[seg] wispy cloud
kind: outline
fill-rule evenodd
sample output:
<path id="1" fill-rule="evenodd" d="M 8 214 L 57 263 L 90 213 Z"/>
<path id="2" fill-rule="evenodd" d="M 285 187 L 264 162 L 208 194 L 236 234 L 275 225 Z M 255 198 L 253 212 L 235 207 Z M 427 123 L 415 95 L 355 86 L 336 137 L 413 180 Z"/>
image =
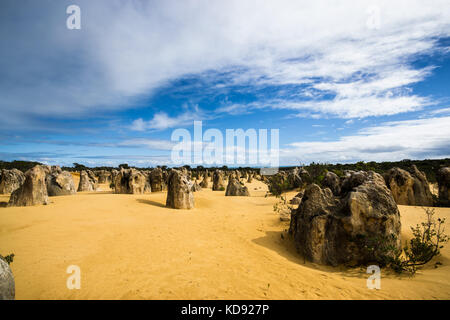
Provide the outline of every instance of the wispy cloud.
<path id="1" fill-rule="evenodd" d="M 130 129 L 136 131 L 159 130 L 163 130 L 171 128 L 189 125 L 193 125 L 192 124 L 194 120 L 201 120 L 205 118 L 206 114 L 195 105 L 192 108 L 185 105 L 183 106 L 184 111 L 180 114 L 171 118 L 167 113 L 161 111 L 154 114 L 153 118 L 147 121 L 146 121 L 141 118 L 134 120 L 131 125 Z"/>
<path id="2" fill-rule="evenodd" d="M 429 112 L 430 115 L 435 115 L 450 114 L 450 107 L 446 107 L 448 108 L 443 108 L 435 110 Z"/>
<path id="3" fill-rule="evenodd" d="M 122 141 L 118 143 L 117 144 L 118 147 L 139 147 L 144 146 L 142 147 L 148 148 L 152 150 L 171 150 L 174 145 L 174 143 L 170 141 L 166 140 L 158 140 L 142 138 L 137 138 L 135 139 L 131 139 Z"/>
<path id="4" fill-rule="evenodd" d="M 376 161 L 397 160 L 430 157 L 450 157 L 450 125 L 450 117 L 388 122 L 376 126 L 363 129 L 356 134 L 342 137 L 333 141 L 318 141 L 293 143 L 287 148 L 282 149 L 280 155 L 284 162 L 308 163 L 312 161 L 331 162 L 346 162 L 363 160 L 368 161 Z"/>
<path id="5" fill-rule="evenodd" d="M 182 126 L 192 122 L 195 118 L 195 115 L 191 113 L 184 113 L 178 116 L 174 117 L 170 117 L 164 112 L 159 112 L 154 115 L 152 119 L 148 121 L 145 121 L 141 118 L 134 120 L 131 126 L 131 130 L 138 131 L 145 131 L 150 129 L 161 130 L 176 127 Z"/>

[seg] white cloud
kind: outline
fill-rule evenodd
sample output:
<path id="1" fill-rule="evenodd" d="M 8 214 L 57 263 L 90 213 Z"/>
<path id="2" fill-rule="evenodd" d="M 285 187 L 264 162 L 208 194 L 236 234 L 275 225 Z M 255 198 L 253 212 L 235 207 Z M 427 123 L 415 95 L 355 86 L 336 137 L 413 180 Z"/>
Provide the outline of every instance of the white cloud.
<path id="1" fill-rule="evenodd" d="M 307 163 L 312 161 L 329 162 L 349 162 L 362 160 L 367 161 L 388 161 L 429 157 L 430 158 L 436 157 L 441 158 L 450 156 L 450 117 L 424 119 L 390 122 L 383 123 L 377 126 L 365 128 L 354 135 L 344 136 L 335 141 L 319 141 L 291 143 L 288 148 L 280 149 L 280 158 L 282 163 Z"/>
<path id="2" fill-rule="evenodd" d="M 130 139 L 122 141 L 118 143 L 117 142 L 117 146 L 122 147 L 140 147 L 142 146 L 149 149 L 156 150 L 171 150 L 174 145 L 174 143 L 170 141 L 166 140 L 159 140 L 143 138 L 137 138 L 133 139 Z"/>
<path id="3" fill-rule="evenodd" d="M 194 120 L 201 120 L 206 116 L 196 105 L 191 109 L 185 106 L 185 111 L 182 113 L 174 117 L 170 117 L 167 113 L 161 111 L 154 114 L 153 118 L 145 122 L 141 117 L 133 121 L 130 129 L 135 131 L 158 130 L 163 130 L 182 126 L 191 125 Z"/>
<path id="4" fill-rule="evenodd" d="M 317 113 L 324 114 L 329 114 L 343 118 L 359 118 L 371 116 L 393 115 L 395 114 L 419 110 L 424 106 L 431 104 L 427 99 L 417 96 L 406 96 L 392 97 L 388 95 L 386 96 L 372 96 L 345 98 L 337 98 L 332 100 L 328 100 L 304 102 L 278 102 L 272 106 L 273 108 L 300 110 L 310 110 Z"/>
<path id="5" fill-rule="evenodd" d="M 162 112 L 158 112 L 160 113 L 155 114 L 153 118 L 147 124 L 147 128 L 152 129 L 156 129 L 160 130 L 174 127 L 182 125 L 186 123 L 186 122 L 194 119 L 192 114 L 185 113 L 180 116 L 173 118 L 169 117 L 166 113 Z"/>
<path id="6" fill-rule="evenodd" d="M 134 131 L 145 131 L 147 126 L 146 125 L 145 121 L 141 118 L 139 118 L 133 121 L 131 126 L 130 129 Z"/>
<path id="7" fill-rule="evenodd" d="M 309 118 L 316 119 L 324 117 L 328 115 L 343 118 L 360 118 L 374 116 L 392 115 L 420 110 L 424 107 L 435 103 L 428 98 L 422 97 L 415 95 L 401 95 L 393 96 L 391 92 L 386 92 L 383 96 L 379 96 L 375 93 L 371 95 L 364 96 L 342 97 L 339 96 L 330 100 L 295 101 L 282 99 L 277 99 L 262 101 L 258 101 L 245 104 L 236 104 L 216 109 L 216 112 L 226 112 L 230 114 L 242 114 L 258 109 L 284 109 L 297 111 L 297 113 L 290 115 L 290 117 Z"/>
<path id="8" fill-rule="evenodd" d="M 435 115 L 446 114 L 450 114 L 450 107 L 446 107 L 448 108 L 443 108 L 435 110 L 429 112 L 430 115 Z"/>
<path id="9" fill-rule="evenodd" d="M 309 103 L 292 102 L 287 108 L 306 110 L 349 118 L 392 114 L 420 109 L 431 103 L 428 99 L 412 94 L 404 88 L 424 79 L 433 70 L 416 68 L 410 64 L 411 59 L 421 54 L 429 54 L 436 51 L 437 38 L 450 35 L 450 3 L 446 0 L 435 0 L 432 6 L 423 1 L 373 1 L 369 4 L 380 7 L 381 23 L 379 30 L 367 29 L 367 2 L 339 1 L 332 4 L 328 1 L 181 1 L 79 1 L 82 12 L 82 30 L 65 30 L 65 20 L 60 18 L 68 2 L 61 1 L 56 6 L 45 8 L 45 4 L 30 4 L 19 10 L 11 5 L 3 7 L 5 15 L 18 18 L 1 21 L 2 37 L 8 45 L 1 48 L 0 61 L 2 76 L 0 83 L 0 110 L 24 121 L 28 117 L 81 117 L 106 110 L 127 108 L 136 105 L 141 97 L 151 95 L 158 88 L 172 80 L 188 75 L 204 76 L 207 81 L 209 72 L 227 72 L 222 83 L 213 85 L 225 88 L 234 85 L 264 86 L 269 85 L 305 84 L 304 95 L 314 100 Z M 160 113 L 150 121 L 138 120 L 134 124 L 134 129 L 163 128 L 163 120 L 173 124 L 169 116 Z M 329 102 L 316 100 L 326 91 L 337 96 Z"/>
<path id="10" fill-rule="evenodd" d="M 252 104 L 246 104 L 248 105 L 240 104 L 231 104 L 233 105 L 228 105 L 222 106 L 216 109 L 215 112 L 218 113 L 226 113 L 232 115 L 239 115 L 249 113 L 251 108 Z"/>

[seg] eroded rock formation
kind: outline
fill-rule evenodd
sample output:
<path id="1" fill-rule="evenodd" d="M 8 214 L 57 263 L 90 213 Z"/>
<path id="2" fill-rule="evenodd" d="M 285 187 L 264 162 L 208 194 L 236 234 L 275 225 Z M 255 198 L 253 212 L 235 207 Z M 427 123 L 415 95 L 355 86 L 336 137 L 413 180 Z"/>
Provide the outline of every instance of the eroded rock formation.
<path id="1" fill-rule="evenodd" d="M 6 261 L 4 261 L 0 256 L 0 300 L 14 300 L 15 298 L 15 283 L 13 274 L 10 267 Z"/>
<path id="2" fill-rule="evenodd" d="M 433 199 L 426 176 L 425 174 L 418 170 L 416 166 L 411 167 L 411 173 L 397 167 L 391 169 L 386 173 L 384 178 L 388 187 L 392 192 L 394 198 L 397 204 L 408 205 L 433 206 Z"/>
<path id="3" fill-rule="evenodd" d="M 387 187 L 382 176 L 373 172 L 355 172 L 346 178 L 341 187 L 341 193 L 336 197 L 328 187 L 323 189 L 315 184 L 308 185 L 299 206 L 292 215 L 290 228 L 290 232 L 294 237 L 297 247 L 308 260 L 317 263 L 335 265 L 350 263 L 361 263 L 372 260 L 376 251 L 369 253 L 359 241 L 372 237 L 379 238 L 381 242 L 389 239 L 395 247 L 400 247 L 400 216 L 397 206 L 391 192 Z"/>
<path id="4" fill-rule="evenodd" d="M 201 188 L 208 188 L 209 186 L 208 179 L 209 181 L 208 175 L 208 171 L 205 171 L 204 176 L 203 174 L 203 179 L 200 184 Z"/>
<path id="5" fill-rule="evenodd" d="M 289 171 L 286 177 L 287 182 L 289 187 L 289 189 L 294 189 L 299 187 L 302 186 L 302 180 L 299 174 L 299 170 L 300 169 L 296 168 L 290 171 Z"/>
<path id="6" fill-rule="evenodd" d="M 97 187 L 97 182 L 96 178 L 94 174 L 91 170 L 82 170 L 80 173 L 80 179 L 77 192 L 90 191 L 96 191 Z"/>
<path id="7" fill-rule="evenodd" d="M 95 172 L 97 177 L 98 177 L 98 182 L 99 184 L 110 183 L 112 182 L 112 176 L 111 172 L 110 172 L 106 170 L 99 170 Z"/>
<path id="8" fill-rule="evenodd" d="M 148 186 L 148 180 L 147 176 L 138 170 L 133 168 L 127 169 L 121 168 L 121 170 L 116 174 L 114 179 L 113 184 L 114 193 L 121 194 L 143 194 Z"/>
<path id="9" fill-rule="evenodd" d="M 178 209 L 189 209 L 194 208 L 194 198 L 192 190 L 192 185 L 187 176 L 180 170 L 172 169 L 169 173 L 167 187 L 167 193 L 166 206 L 171 208 Z"/>
<path id="10" fill-rule="evenodd" d="M 289 203 L 295 205 L 297 205 L 301 203 L 304 193 L 304 190 L 303 190 L 298 193 L 291 199 Z"/>
<path id="11" fill-rule="evenodd" d="M 43 204 L 48 204 L 48 196 L 46 182 L 46 171 L 41 165 L 37 165 L 25 173 L 25 180 L 23 184 L 16 190 L 12 193 L 9 201 L 8 206 L 29 206 Z"/>
<path id="12" fill-rule="evenodd" d="M 312 183 L 312 179 L 311 176 L 308 171 L 303 168 L 300 168 L 298 172 L 298 176 L 299 175 L 301 179 L 303 184 L 308 184 Z"/>
<path id="13" fill-rule="evenodd" d="M 225 189 L 223 181 L 223 173 L 222 171 L 217 169 L 217 170 L 214 171 L 213 176 L 213 184 L 212 189 L 213 191 L 217 191 L 224 190 Z"/>
<path id="14" fill-rule="evenodd" d="M 439 169 L 437 174 L 436 177 L 438 183 L 439 195 L 439 200 L 442 205 L 450 205 L 450 167 L 446 167 Z"/>
<path id="15" fill-rule="evenodd" d="M 64 171 L 58 166 L 52 166 L 46 176 L 46 184 L 47 188 L 48 196 L 54 196 L 71 195 L 76 193 L 75 183 L 72 176 L 69 171 Z"/>
<path id="16" fill-rule="evenodd" d="M 25 175 L 19 170 L 14 168 L 10 170 L 4 169 L 3 168 L 0 172 L 0 194 L 7 194 L 11 193 L 16 190 L 21 186 L 25 179 Z"/>
<path id="17" fill-rule="evenodd" d="M 192 191 L 195 192 L 201 191 L 202 189 L 201 184 L 200 186 L 197 182 L 197 179 L 192 185 Z"/>
<path id="18" fill-rule="evenodd" d="M 328 171 L 325 175 L 323 180 L 322 182 L 322 186 L 330 188 L 334 195 L 339 195 L 341 190 L 340 189 L 340 179 L 335 173 Z"/>
<path id="19" fill-rule="evenodd" d="M 162 169 L 160 168 L 154 168 L 150 173 L 149 179 L 150 177 L 151 191 L 154 192 L 159 192 L 163 190 L 165 185 L 165 180 Z"/>
<path id="20" fill-rule="evenodd" d="M 225 196 L 249 196 L 249 192 L 247 187 L 242 184 L 235 176 L 236 175 L 232 175 L 229 179 L 228 186 L 227 184 L 226 192 Z"/>

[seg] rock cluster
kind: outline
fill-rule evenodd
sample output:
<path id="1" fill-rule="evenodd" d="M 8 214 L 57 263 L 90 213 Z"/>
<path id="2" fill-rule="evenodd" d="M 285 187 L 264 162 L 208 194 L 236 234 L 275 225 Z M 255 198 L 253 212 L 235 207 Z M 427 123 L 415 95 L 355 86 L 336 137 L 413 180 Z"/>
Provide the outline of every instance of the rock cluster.
<path id="1" fill-rule="evenodd" d="M 350 263 L 361 263 L 372 260 L 375 254 L 380 253 L 375 250 L 369 253 L 358 240 L 374 237 L 381 239 L 391 239 L 393 246 L 400 247 L 400 216 L 397 206 L 391 192 L 387 187 L 382 176 L 373 172 L 360 172 L 349 173 L 342 183 L 340 194 L 336 195 L 328 188 L 323 189 L 315 184 L 311 184 L 306 187 L 302 200 L 297 209 L 292 214 L 290 226 L 290 232 L 294 237 L 297 248 L 303 253 L 304 257 L 313 262 L 322 264 L 335 265 Z"/>
<path id="2" fill-rule="evenodd" d="M 270 176 L 264 175 L 261 178 L 261 180 L 269 185 L 269 191 L 273 192 L 281 188 L 284 190 L 292 190 L 297 188 L 304 187 L 312 181 L 312 180 L 309 174 L 305 169 L 301 168 L 295 168 L 288 171 L 280 170 L 275 174 Z"/>

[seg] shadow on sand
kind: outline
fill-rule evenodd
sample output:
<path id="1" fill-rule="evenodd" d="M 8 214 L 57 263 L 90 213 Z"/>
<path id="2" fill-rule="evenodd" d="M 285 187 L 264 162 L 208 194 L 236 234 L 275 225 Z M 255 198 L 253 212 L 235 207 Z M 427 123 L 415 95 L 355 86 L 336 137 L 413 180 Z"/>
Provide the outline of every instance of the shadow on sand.
<path id="1" fill-rule="evenodd" d="M 137 199 L 137 202 L 144 204 L 160 207 L 161 207 L 165 208 L 166 206 L 165 204 L 158 202 L 147 199 Z"/>
<path id="2" fill-rule="evenodd" d="M 262 237 L 251 240 L 256 244 L 274 251 L 281 256 L 291 261 L 304 267 L 328 273 L 333 273 L 338 274 L 344 277 L 362 278 L 366 278 L 369 276 L 366 272 L 366 266 L 355 267 L 349 266 L 339 266 L 335 267 L 316 264 L 305 260 L 302 254 L 298 252 L 291 236 L 285 231 L 266 231 L 266 235 Z M 392 278 L 400 279 L 410 277 L 406 274 L 399 275 L 392 271 L 388 270 L 383 270 L 384 274 Z"/>
<path id="3" fill-rule="evenodd" d="M 90 195 L 107 194 L 113 194 L 115 193 L 111 190 L 108 191 L 106 190 L 102 191 L 77 191 L 76 195 Z"/>

